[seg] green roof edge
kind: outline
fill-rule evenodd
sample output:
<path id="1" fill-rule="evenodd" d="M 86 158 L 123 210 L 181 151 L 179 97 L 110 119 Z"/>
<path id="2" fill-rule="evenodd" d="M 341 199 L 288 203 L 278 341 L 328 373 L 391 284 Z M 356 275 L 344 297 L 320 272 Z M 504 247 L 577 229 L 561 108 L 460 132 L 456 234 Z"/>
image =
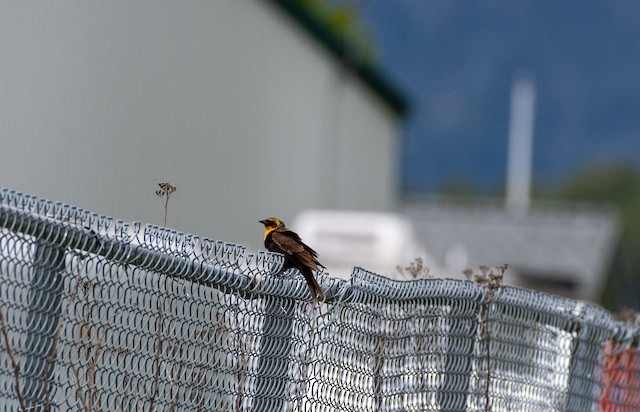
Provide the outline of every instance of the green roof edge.
<path id="1" fill-rule="evenodd" d="M 297 21 L 324 45 L 327 49 L 352 70 L 385 102 L 398 114 L 403 115 L 407 112 L 409 105 L 406 96 L 389 82 L 381 73 L 370 66 L 354 59 L 348 58 L 348 48 L 345 42 L 332 33 L 295 0 L 270 0 L 279 6 Z"/>

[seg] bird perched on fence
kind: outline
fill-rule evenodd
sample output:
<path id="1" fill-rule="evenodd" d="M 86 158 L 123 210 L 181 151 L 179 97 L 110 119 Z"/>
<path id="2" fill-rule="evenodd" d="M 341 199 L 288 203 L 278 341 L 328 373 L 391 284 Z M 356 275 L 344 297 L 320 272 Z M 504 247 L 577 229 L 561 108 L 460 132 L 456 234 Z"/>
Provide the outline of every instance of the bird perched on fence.
<path id="1" fill-rule="evenodd" d="M 298 269 L 305 279 L 312 297 L 315 302 L 324 296 L 322 289 L 314 277 L 313 272 L 318 272 L 320 267 L 324 267 L 317 260 L 317 253 L 310 247 L 303 243 L 299 235 L 287 228 L 282 221 L 273 217 L 259 221 L 265 226 L 264 241 L 265 247 L 270 251 L 284 254 L 285 258 L 283 269 L 294 268 Z"/>

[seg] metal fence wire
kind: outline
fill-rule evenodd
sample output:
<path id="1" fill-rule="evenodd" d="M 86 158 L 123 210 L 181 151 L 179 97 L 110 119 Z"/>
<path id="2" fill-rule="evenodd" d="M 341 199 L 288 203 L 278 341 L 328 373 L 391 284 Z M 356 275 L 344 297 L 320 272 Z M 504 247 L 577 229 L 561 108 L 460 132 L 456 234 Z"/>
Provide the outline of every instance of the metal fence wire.
<path id="1" fill-rule="evenodd" d="M 241 246 L 199 238 L 158 227 L 129 224 L 66 205 L 50 202 L 4 189 L 0 192 L 0 411 L 243 411 L 640 411 L 640 357 L 638 328 L 613 321 L 609 313 L 594 306 L 525 289 L 505 288 L 490 299 L 486 289 L 471 282 L 437 279 L 397 282 L 357 268 L 348 282 L 319 275 L 327 300 L 321 304 L 311 302 L 304 281 L 293 273 L 279 274 L 283 257 L 262 251 L 252 256 Z"/>

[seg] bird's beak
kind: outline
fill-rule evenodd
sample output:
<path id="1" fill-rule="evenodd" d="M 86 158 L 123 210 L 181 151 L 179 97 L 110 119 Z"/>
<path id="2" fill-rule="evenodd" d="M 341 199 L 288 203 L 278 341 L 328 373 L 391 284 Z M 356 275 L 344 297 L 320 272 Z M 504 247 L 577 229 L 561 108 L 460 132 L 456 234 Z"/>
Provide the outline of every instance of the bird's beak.
<path id="1" fill-rule="evenodd" d="M 260 220 L 259 223 L 261 223 L 266 226 L 267 222 L 266 220 Z"/>

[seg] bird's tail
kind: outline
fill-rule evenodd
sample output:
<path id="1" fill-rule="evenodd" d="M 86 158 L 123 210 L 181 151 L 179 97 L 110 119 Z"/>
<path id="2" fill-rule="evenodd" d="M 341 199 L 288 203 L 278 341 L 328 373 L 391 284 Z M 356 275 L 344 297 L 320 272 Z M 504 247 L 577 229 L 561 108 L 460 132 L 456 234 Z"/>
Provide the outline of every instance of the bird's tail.
<path id="1" fill-rule="evenodd" d="M 301 272 L 306 281 L 313 300 L 316 301 L 323 298 L 324 294 L 322 289 L 315 278 L 311 269 L 304 267 Z"/>

